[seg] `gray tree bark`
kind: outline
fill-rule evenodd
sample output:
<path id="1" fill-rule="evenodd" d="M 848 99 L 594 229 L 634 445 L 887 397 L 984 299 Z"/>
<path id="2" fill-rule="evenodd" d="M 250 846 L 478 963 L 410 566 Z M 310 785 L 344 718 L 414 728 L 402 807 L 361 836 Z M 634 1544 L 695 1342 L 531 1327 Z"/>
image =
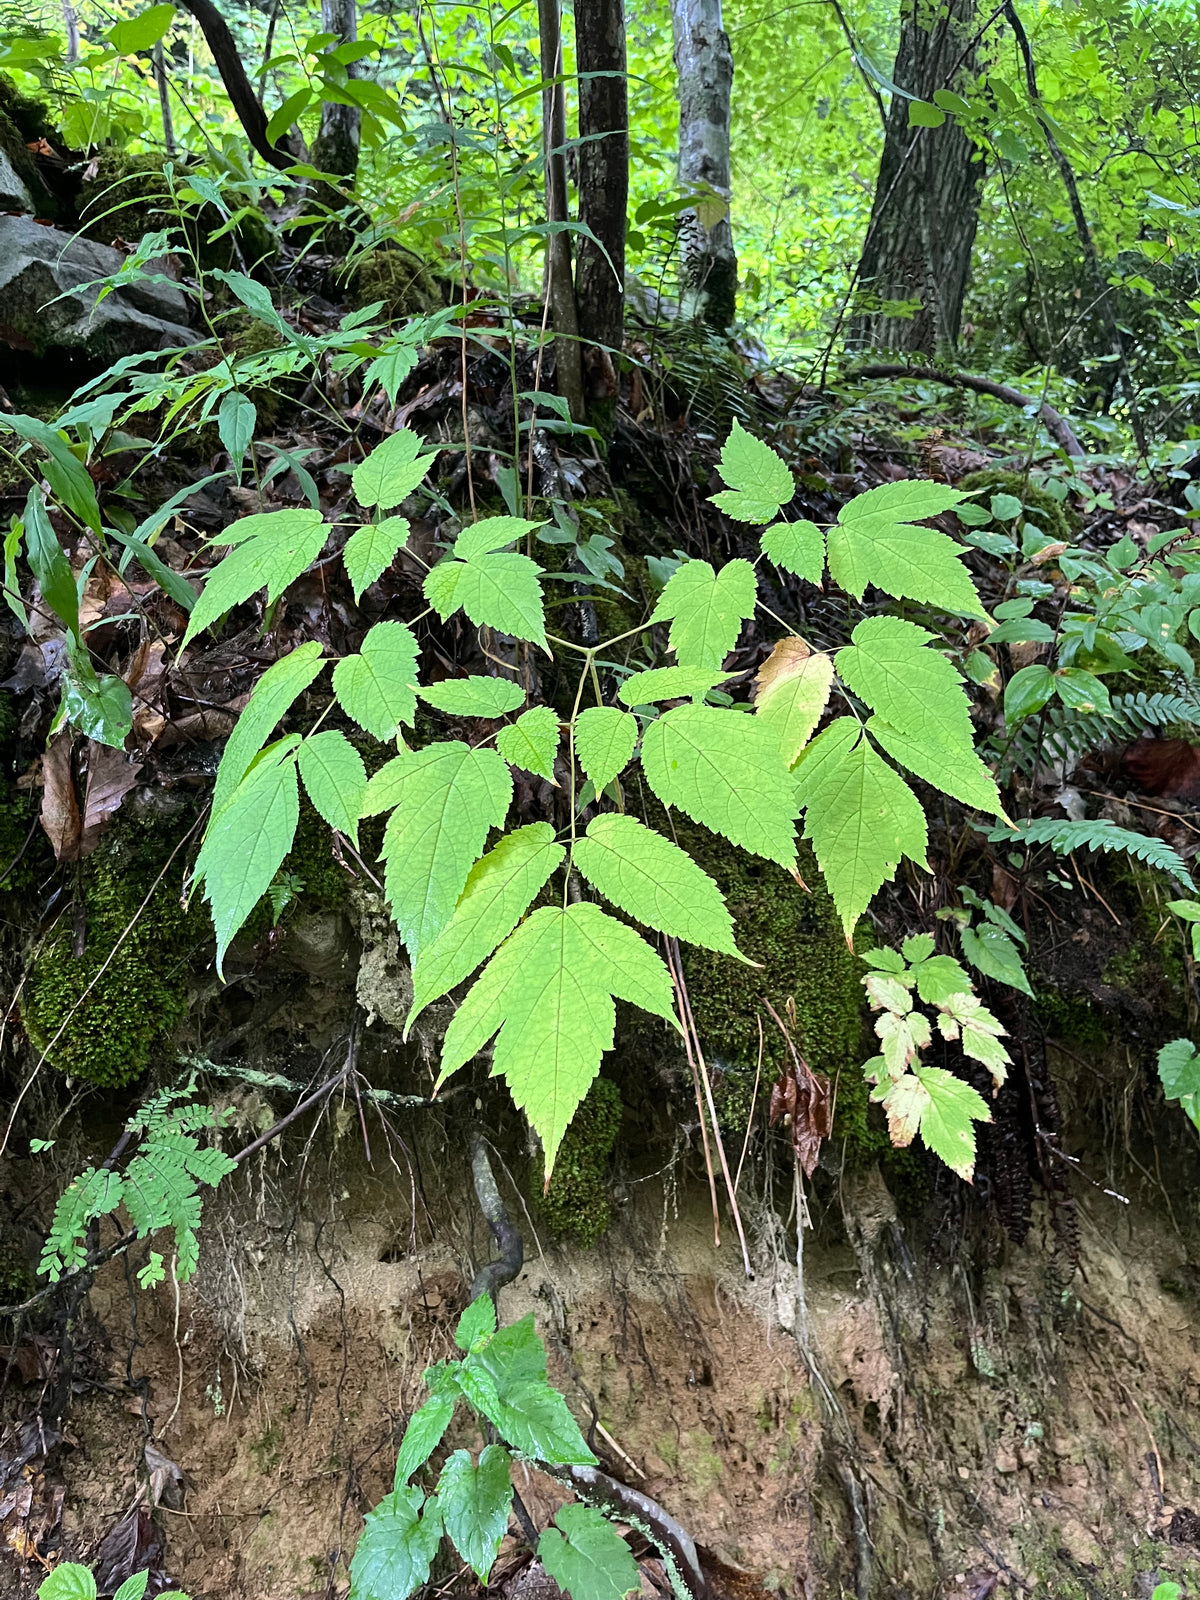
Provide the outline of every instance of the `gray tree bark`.
<path id="1" fill-rule="evenodd" d="M 584 0 L 575 7 L 576 64 L 579 75 L 579 126 L 578 173 L 579 219 L 595 237 L 596 243 L 584 236 L 577 245 L 576 294 L 580 332 L 584 339 L 618 353 L 622 346 L 626 220 L 629 174 L 629 144 L 625 30 L 623 0 Z"/>
<path id="2" fill-rule="evenodd" d="M 685 188 L 704 192 L 704 198 L 682 218 L 682 253 L 687 282 L 687 302 L 714 327 L 728 328 L 736 312 L 737 262 L 728 208 L 731 191 L 730 128 L 733 57 L 729 39 L 723 28 L 720 0 L 671 0 L 674 49 L 680 107 L 679 178 Z"/>
<path id="3" fill-rule="evenodd" d="M 320 128 L 312 150 L 312 162 L 319 170 L 338 176 L 353 185 L 358 165 L 362 115 L 360 107 L 327 101 L 322 103 Z M 324 32 L 336 34 L 342 43 L 357 41 L 357 0 L 321 0 L 322 27 Z M 346 68 L 349 78 L 362 77 L 362 63 L 354 62 Z"/>
<path id="4" fill-rule="evenodd" d="M 975 144 L 952 115 L 938 128 L 909 127 L 909 100 L 893 94 L 871 216 L 859 264 L 858 288 L 867 303 L 852 325 L 847 341 L 849 347 L 883 349 L 949 357 L 956 348 L 978 219 L 983 160 Z M 961 92 L 976 71 L 977 0 L 905 0 L 893 82 L 926 102 L 939 88 Z M 912 317 L 898 315 L 879 304 L 889 302 L 916 302 Z"/>

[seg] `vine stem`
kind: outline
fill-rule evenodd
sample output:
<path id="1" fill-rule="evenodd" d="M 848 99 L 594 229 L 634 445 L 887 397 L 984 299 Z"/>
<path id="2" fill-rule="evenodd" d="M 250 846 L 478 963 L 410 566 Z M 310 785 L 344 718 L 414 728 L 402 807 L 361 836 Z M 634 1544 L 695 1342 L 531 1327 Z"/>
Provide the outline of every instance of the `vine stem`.
<path id="1" fill-rule="evenodd" d="M 585 681 L 594 670 L 594 649 L 584 649 L 585 660 L 578 679 L 568 730 L 569 805 L 570 847 L 564 873 L 563 906 L 565 911 L 570 888 L 574 847 L 576 838 L 576 785 L 575 730 Z"/>

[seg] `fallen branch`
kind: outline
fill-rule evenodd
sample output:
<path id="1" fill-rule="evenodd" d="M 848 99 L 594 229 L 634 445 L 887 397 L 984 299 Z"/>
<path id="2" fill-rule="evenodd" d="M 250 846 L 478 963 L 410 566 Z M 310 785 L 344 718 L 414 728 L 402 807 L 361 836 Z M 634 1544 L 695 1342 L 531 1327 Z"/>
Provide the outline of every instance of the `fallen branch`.
<path id="1" fill-rule="evenodd" d="M 1048 403 L 1005 384 L 970 373 L 896 364 L 875 364 L 854 370 L 850 375 L 853 379 L 884 379 L 904 377 L 970 390 L 1022 408 L 1033 407 L 1053 439 L 1071 456 L 1080 457 L 1085 453 L 1068 420 Z"/>

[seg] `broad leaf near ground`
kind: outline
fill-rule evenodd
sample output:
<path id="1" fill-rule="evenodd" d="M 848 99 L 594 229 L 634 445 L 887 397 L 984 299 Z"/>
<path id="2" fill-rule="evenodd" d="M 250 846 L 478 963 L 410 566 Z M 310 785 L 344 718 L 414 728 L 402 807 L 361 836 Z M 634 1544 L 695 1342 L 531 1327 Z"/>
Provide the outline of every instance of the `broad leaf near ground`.
<path id="1" fill-rule="evenodd" d="M 223 750 L 212 798 L 212 817 L 217 817 L 267 739 L 294 702 L 314 680 L 322 668 L 322 645 L 311 639 L 277 661 L 259 678 Z"/>
<path id="2" fill-rule="evenodd" d="M 755 716 L 776 737 L 785 763 L 792 767 L 813 733 L 828 703 L 834 675 L 833 659 L 824 653 L 811 653 L 803 640 L 791 635 L 779 641 L 756 676 Z"/>
<path id="3" fill-rule="evenodd" d="M 501 550 L 518 540 L 526 538 L 545 524 L 513 516 L 500 515 L 483 519 L 462 529 L 456 539 L 453 553 L 458 559 L 469 560 Z"/>
<path id="4" fill-rule="evenodd" d="M 810 838 L 848 939 L 877 889 L 893 875 L 903 855 L 925 866 L 927 825 L 919 801 L 900 777 L 875 753 L 854 718 L 842 718 L 834 722 L 803 752 L 796 771 L 799 800 L 805 808 L 805 837 Z"/>
<path id="5" fill-rule="evenodd" d="M 477 554 L 468 560 L 444 558 L 427 575 L 424 585 L 424 596 L 444 622 L 460 607 L 475 625 L 492 627 L 515 638 L 529 640 L 546 649 L 544 603 L 539 580 L 542 569 L 533 560 L 519 553 L 501 552 Z"/>
<path id="6" fill-rule="evenodd" d="M 574 733 L 575 754 L 584 772 L 598 794 L 623 771 L 632 756 L 638 735 L 638 724 L 633 716 L 615 707 L 596 706 L 583 711 L 576 721 Z"/>
<path id="7" fill-rule="evenodd" d="M 219 974 L 230 942 L 271 883 L 293 841 L 299 813 L 299 796 L 294 753 L 299 737 L 292 734 L 267 750 L 238 786 L 219 816 L 212 818 L 196 863 L 195 880 L 203 880 L 204 895 L 210 904 L 217 941 L 217 969 Z"/>
<path id="8" fill-rule="evenodd" d="M 974 929 L 964 928 L 959 936 L 964 958 L 984 975 L 1033 997 L 1033 993 L 1026 976 L 1020 951 L 1014 941 L 1004 930 L 984 921 Z"/>
<path id="9" fill-rule="evenodd" d="M 730 517 L 748 523 L 767 523 L 777 516 L 781 507 L 791 501 L 795 492 L 794 480 L 788 467 L 770 447 L 749 433 L 735 420 L 720 455 L 720 474 L 728 488 L 711 496 L 711 500 Z"/>
<path id="10" fill-rule="evenodd" d="M 943 533 L 905 520 L 938 515 L 966 498 L 961 492 L 936 483 L 910 481 L 884 484 L 857 497 L 844 506 L 826 539 L 830 574 L 840 587 L 860 601 L 869 583 L 898 598 L 913 599 L 956 614 L 979 616 L 984 614 L 970 576 L 961 561 L 966 551 Z"/>
<path id="11" fill-rule="evenodd" d="M 400 1445 L 395 1471 L 394 1487 L 399 1490 L 404 1487 L 414 1472 L 427 1461 L 440 1442 L 451 1420 L 461 1393 L 450 1367 L 442 1366 L 427 1370 L 425 1375 L 430 1387 L 430 1395 L 410 1418 Z"/>
<path id="12" fill-rule="evenodd" d="M 650 621 L 671 620 L 669 643 L 681 666 L 719 669 L 737 641 L 744 621 L 753 615 L 756 599 L 756 577 L 752 565 L 741 558 L 728 562 L 716 574 L 708 561 L 688 560 L 671 577 L 658 600 Z"/>
<path id="13" fill-rule="evenodd" d="M 553 826 L 545 822 L 530 824 L 504 836 L 495 847 L 474 863 L 450 921 L 437 937 L 420 951 L 413 966 L 413 1000 L 405 1035 L 423 1008 L 465 979 L 506 938 L 565 857 L 565 848 L 555 843 Z"/>
<path id="14" fill-rule="evenodd" d="M 1157 1060 L 1159 1074 L 1165 1097 L 1169 1100 L 1176 1100 L 1200 1132 L 1200 1057 L 1191 1041 L 1180 1038 L 1169 1042 L 1159 1050 Z"/>
<path id="15" fill-rule="evenodd" d="M 403 429 L 382 440 L 352 472 L 352 485 L 355 496 L 361 506 L 389 510 L 396 506 L 423 481 L 434 459 L 434 454 L 421 454 L 425 447 L 420 436 L 408 429 Z"/>
<path id="16" fill-rule="evenodd" d="M 765 530 L 760 539 L 762 551 L 775 565 L 814 585 L 820 585 L 824 574 L 826 551 L 825 535 L 820 527 L 808 520 L 802 520 L 794 523 L 779 523 Z"/>
<path id="17" fill-rule="evenodd" d="M 335 730 L 325 730 L 306 738 L 297 751 L 297 766 L 310 800 L 325 822 L 357 843 L 357 826 L 367 786 L 367 775 L 362 758 L 343 733 Z"/>
<path id="18" fill-rule="evenodd" d="M 610 813 L 594 817 L 584 838 L 576 842 L 572 861 L 596 890 L 634 920 L 657 931 L 726 954 L 737 955 L 732 919 L 717 884 L 678 845 L 631 817 Z"/>
<path id="19" fill-rule="evenodd" d="M 483 1448 L 476 1466 L 466 1450 L 456 1450 L 445 1463 L 438 1484 L 438 1499 L 445 1531 L 464 1560 L 485 1585 L 507 1527 L 513 1492 L 508 1451 L 493 1443 Z"/>
<path id="20" fill-rule="evenodd" d="M 713 687 L 727 676 L 722 670 L 702 667 L 674 666 L 647 670 L 631 673 L 619 686 L 617 697 L 624 705 L 632 707 L 642 706 L 669 699 L 693 698 L 699 700 Z"/>
<path id="21" fill-rule="evenodd" d="M 513 794 L 510 771 L 495 750 L 469 747 L 460 741 L 445 741 L 403 754 L 390 764 L 395 782 L 396 805 L 384 834 L 385 895 L 410 956 L 414 957 L 448 925 L 473 863 L 481 855 L 489 830 L 503 823 Z"/>
<path id="22" fill-rule="evenodd" d="M 390 740 L 398 734 L 401 724 L 412 725 L 415 716 L 418 645 L 415 636 L 405 623 L 384 620 L 371 628 L 364 639 L 360 654 L 345 657 L 336 664 L 333 676 L 334 691 L 344 711 L 368 733 L 379 740 Z"/>
<path id="23" fill-rule="evenodd" d="M 640 1589 L 639 1570 L 627 1545 L 610 1522 L 594 1507 L 578 1503 L 564 1506 L 555 1515 L 555 1526 L 544 1530 L 538 1542 L 538 1556 L 549 1575 L 574 1600 L 621 1600 Z"/>
<path id="24" fill-rule="evenodd" d="M 592 904 L 581 901 L 565 908 L 545 907 L 535 911 L 497 951 L 456 1012 L 445 1034 L 439 1085 L 496 1036 L 492 1072 L 505 1079 L 514 1100 L 543 1142 L 547 1182 L 566 1127 L 598 1071 L 602 1054 L 613 1045 L 616 996 L 674 1023 L 672 984 L 664 963 L 639 935 Z"/>
<path id="25" fill-rule="evenodd" d="M 680 706 L 653 721 L 643 735 L 642 765 L 647 781 L 658 799 L 746 849 L 794 871 L 795 865 L 794 823 L 798 813 L 794 784 L 773 730 L 746 713 L 697 705 Z"/>
<path id="26" fill-rule="evenodd" d="M 388 569 L 410 536 L 411 528 L 407 518 L 394 516 L 361 527 L 352 534 L 344 547 L 343 558 L 347 574 L 350 578 L 356 604 L 360 602 L 363 592 Z"/>
<path id="27" fill-rule="evenodd" d="M 525 712 L 516 722 L 501 729 L 496 736 L 496 749 L 510 765 L 532 773 L 554 784 L 554 762 L 561 736 L 558 713 L 548 706 L 536 706 Z"/>
<path id="28" fill-rule="evenodd" d="M 212 540 L 213 545 L 228 544 L 234 547 L 208 575 L 203 592 L 192 610 L 180 648 L 184 650 L 193 638 L 233 607 L 244 602 L 265 586 L 268 603 L 274 602 L 285 589 L 309 567 L 324 547 L 329 531 L 320 511 L 305 507 L 255 514 L 241 519 Z"/>
<path id="29" fill-rule="evenodd" d="M 368 1513 L 351 1564 L 350 1600 L 404 1600 L 428 1580 L 431 1563 L 440 1543 L 442 1532 L 440 1510 L 435 1499 L 426 1500 L 423 1491 L 413 1486 L 397 1488 Z"/>
<path id="30" fill-rule="evenodd" d="M 474 675 L 459 679 L 447 679 L 435 685 L 418 688 L 418 694 L 423 700 L 450 716 L 495 719 L 513 711 L 525 701 L 525 694 L 519 685 L 508 679 L 481 675 Z"/>
<path id="31" fill-rule="evenodd" d="M 93 1575 L 88 1568 L 76 1563 L 65 1562 L 59 1565 L 43 1580 L 38 1590 L 38 1600 L 96 1600 L 97 1590 Z"/>

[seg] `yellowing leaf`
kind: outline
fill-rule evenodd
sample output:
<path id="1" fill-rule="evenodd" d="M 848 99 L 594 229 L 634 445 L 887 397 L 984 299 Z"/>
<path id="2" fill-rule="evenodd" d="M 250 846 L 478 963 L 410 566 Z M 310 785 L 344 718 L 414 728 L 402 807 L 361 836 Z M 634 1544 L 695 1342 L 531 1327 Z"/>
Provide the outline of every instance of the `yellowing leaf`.
<path id="1" fill-rule="evenodd" d="M 580 872 L 605 897 L 637 921 L 656 930 L 717 951 L 737 956 L 731 917 L 717 884 L 679 846 L 630 816 L 605 813 L 593 819 L 586 836 L 575 844 L 573 859 Z"/>
<path id="2" fill-rule="evenodd" d="M 729 562 L 716 574 L 708 562 L 697 560 L 685 561 L 671 577 L 658 600 L 650 621 L 672 620 L 669 637 L 670 648 L 675 651 L 680 666 L 719 668 L 737 641 L 744 620 L 753 615 L 756 599 L 756 576 L 750 562 L 740 559 Z"/>
<path id="3" fill-rule="evenodd" d="M 795 491 L 794 481 L 788 467 L 771 448 L 750 434 L 735 420 L 720 456 L 720 475 L 729 488 L 711 496 L 712 502 L 734 519 L 751 523 L 766 523 L 777 515 L 781 507 L 793 498 Z"/>
<path id="4" fill-rule="evenodd" d="M 848 938 L 877 889 L 894 873 L 903 855 L 924 866 L 926 851 L 926 822 L 919 801 L 904 782 L 874 751 L 853 718 L 835 720 L 803 753 L 796 771 L 800 802 L 806 807 L 805 836 L 810 839 Z"/>
<path id="5" fill-rule="evenodd" d="M 498 950 L 453 1017 L 445 1036 L 439 1085 L 497 1034 L 491 1071 L 505 1079 L 516 1105 L 525 1112 L 544 1145 L 546 1174 L 549 1179 L 564 1132 L 597 1072 L 603 1052 L 612 1046 L 615 1024 L 614 995 L 674 1022 L 672 984 L 664 963 L 634 931 L 587 902 L 565 907 L 544 907 L 534 912 Z"/>
<path id="6" fill-rule="evenodd" d="M 418 953 L 413 969 L 414 998 L 406 1026 L 406 1035 L 421 1010 L 465 979 L 505 939 L 564 858 L 564 848 L 554 842 L 554 830 L 549 823 L 534 823 L 505 836 L 473 865 L 450 921 L 437 937 Z"/>
<path id="7" fill-rule="evenodd" d="M 832 658 L 823 653 L 812 654 L 803 639 L 792 636 L 779 640 L 756 677 L 755 715 L 757 719 L 772 730 L 787 766 L 793 766 L 817 725 L 828 703 L 834 671 Z"/>
<path id="8" fill-rule="evenodd" d="M 624 769 L 632 755 L 638 734 L 637 721 L 633 716 L 614 707 L 590 707 L 579 715 L 575 727 L 575 753 L 584 772 L 598 794 Z"/>
<path id="9" fill-rule="evenodd" d="M 560 726 L 557 712 L 547 706 L 538 706 L 526 711 L 515 723 L 500 729 L 496 739 L 497 751 L 511 765 L 545 778 L 548 782 L 555 783 L 554 761 L 560 739 Z"/>
<path id="10" fill-rule="evenodd" d="M 918 1067 L 914 1071 L 929 1099 L 920 1121 L 921 1137 L 928 1148 L 969 1184 L 973 1178 L 976 1150 L 974 1122 L 991 1122 L 991 1116 L 985 1101 L 969 1084 L 940 1068 Z"/>
<path id="11" fill-rule="evenodd" d="M 673 709 L 651 723 L 643 735 L 642 766 L 647 780 L 658 799 L 747 849 L 794 871 L 795 863 L 794 823 L 798 812 L 794 786 L 772 730 L 746 713 L 691 704 Z"/>
<path id="12" fill-rule="evenodd" d="M 503 822 L 511 800 L 512 785 L 510 771 L 495 751 L 484 748 L 471 749 L 460 741 L 445 741 L 417 751 L 407 751 L 388 764 L 397 802 L 385 832 L 382 854 L 385 865 L 385 895 L 409 954 L 415 956 L 449 923 L 471 867 L 481 853 L 489 830 Z"/>

